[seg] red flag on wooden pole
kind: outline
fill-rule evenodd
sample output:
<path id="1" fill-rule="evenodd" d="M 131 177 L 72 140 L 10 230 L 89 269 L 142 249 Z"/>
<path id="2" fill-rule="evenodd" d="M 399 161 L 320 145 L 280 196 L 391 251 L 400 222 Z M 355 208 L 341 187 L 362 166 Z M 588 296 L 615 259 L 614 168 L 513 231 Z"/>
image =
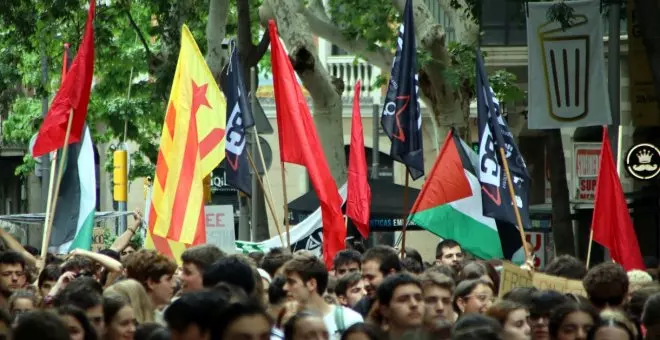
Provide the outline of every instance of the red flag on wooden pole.
<path id="1" fill-rule="evenodd" d="M 359 81 L 355 84 L 353 105 L 350 148 L 348 174 L 348 185 L 346 205 L 346 215 L 351 219 L 362 236 L 366 239 L 369 234 L 369 229 L 371 198 L 371 193 L 368 180 L 367 166 L 364 145 L 363 129 L 360 110 L 360 102 L 359 102 L 361 82 Z"/>

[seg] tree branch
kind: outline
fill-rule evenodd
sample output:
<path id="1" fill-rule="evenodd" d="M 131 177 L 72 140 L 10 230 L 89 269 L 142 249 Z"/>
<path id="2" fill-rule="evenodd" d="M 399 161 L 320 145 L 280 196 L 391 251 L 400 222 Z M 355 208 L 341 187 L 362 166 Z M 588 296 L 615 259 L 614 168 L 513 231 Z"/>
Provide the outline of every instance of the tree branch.
<path id="1" fill-rule="evenodd" d="M 479 37 L 479 26 L 471 11 L 464 11 L 454 8 L 451 4 L 452 0 L 442 0 L 438 1 L 440 7 L 449 17 L 455 33 L 457 40 L 465 44 L 472 46 L 477 44 Z M 469 5 L 466 0 L 453 0 L 459 3 L 460 8 L 469 8 Z"/>
<path id="2" fill-rule="evenodd" d="M 264 32 L 258 45 L 254 46 L 251 50 L 246 59 L 246 64 L 250 67 L 257 65 L 260 59 L 264 56 L 268 49 L 270 44 L 270 40 L 269 31 L 267 27 Z"/>
<path id="3" fill-rule="evenodd" d="M 249 1 L 245 0 L 243 1 L 237 1 L 237 16 L 238 20 L 237 35 L 238 52 L 240 60 L 245 61 L 247 57 L 251 52 L 255 45 L 252 42 L 251 19 L 250 12 Z M 245 63 L 244 67 L 248 69 L 252 66 L 247 63 Z"/>
<path id="4" fill-rule="evenodd" d="M 145 49 L 148 58 L 154 55 L 152 53 L 150 50 L 149 46 L 140 29 L 133 18 L 129 8 L 128 5 L 125 9 L 125 12 L 132 27 L 133 27 L 137 34 L 141 42 Z"/>
<path id="5" fill-rule="evenodd" d="M 332 23 L 332 21 L 328 15 L 327 14 L 325 7 L 323 3 L 323 0 L 310 0 L 310 2 L 307 8 L 314 15 L 321 20 L 325 21 L 327 23 Z"/>

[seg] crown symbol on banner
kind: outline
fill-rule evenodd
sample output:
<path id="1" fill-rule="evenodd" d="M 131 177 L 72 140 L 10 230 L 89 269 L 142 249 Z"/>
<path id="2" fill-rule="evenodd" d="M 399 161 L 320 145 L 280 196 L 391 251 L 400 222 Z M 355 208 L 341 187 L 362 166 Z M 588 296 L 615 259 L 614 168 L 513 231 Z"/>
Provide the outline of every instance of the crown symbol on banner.
<path id="1" fill-rule="evenodd" d="M 642 150 L 637 153 L 637 157 L 640 164 L 647 164 L 651 163 L 651 162 L 653 155 L 649 150 Z"/>

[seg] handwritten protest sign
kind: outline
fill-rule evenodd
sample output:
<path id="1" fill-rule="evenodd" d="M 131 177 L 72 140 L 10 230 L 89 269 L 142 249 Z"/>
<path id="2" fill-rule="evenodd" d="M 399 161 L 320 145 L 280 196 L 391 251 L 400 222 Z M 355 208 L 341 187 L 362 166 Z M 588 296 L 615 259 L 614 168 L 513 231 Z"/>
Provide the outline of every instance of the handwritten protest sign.
<path id="1" fill-rule="evenodd" d="M 501 274 L 499 296 L 501 297 L 508 292 L 515 288 L 522 287 L 535 287 L 540 290 L 554 290 L 563 293 L 570 293 L 585 296 L 587 296 L 581 281 L 567 279 L 542 273 L 528 271 L 508 262 L 504 262 Z"/>

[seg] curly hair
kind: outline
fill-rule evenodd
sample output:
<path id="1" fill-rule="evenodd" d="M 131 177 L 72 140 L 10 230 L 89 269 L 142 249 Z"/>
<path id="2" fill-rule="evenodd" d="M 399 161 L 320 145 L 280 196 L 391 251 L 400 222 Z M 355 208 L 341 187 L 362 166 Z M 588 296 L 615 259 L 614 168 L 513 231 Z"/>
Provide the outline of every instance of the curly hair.
<path id="1" fill-rule="evenodd" d="M 562 255 L 557 257 L 556 257 L 546 266 L 545 271 L 546 274 L 565 278 L 570 279 L 578 280 L 582 280 L 585 276 L 587 272 L 585 265 L 582 261 L 575 257 L 570 255 Z"/>
<path id="2" fill-rule="evenodd" d="M 150 280 L 154 282 L 160 282 L 162 275 L 173 275 L 176 270 L 177 266 L 175 263 L 165 256 L 154 250 L 142 249 L 128 256 L 125 262 L 127 277 L 134 279 L 141 283 L 147 290 L 149 290 L 147 282 Z"/>
<path id="3" fill-rule="evenodd" d="M 592 268 L 583 279 L 583 283 L 589 299 L 594 306 L 601 309 L 607 307 L 615 307 L 619 306 L 623 303 L 629 288 L 629 280 L 627 274 L 621 266 L 614 263 L 609 262 L 602 263 Z"/>

